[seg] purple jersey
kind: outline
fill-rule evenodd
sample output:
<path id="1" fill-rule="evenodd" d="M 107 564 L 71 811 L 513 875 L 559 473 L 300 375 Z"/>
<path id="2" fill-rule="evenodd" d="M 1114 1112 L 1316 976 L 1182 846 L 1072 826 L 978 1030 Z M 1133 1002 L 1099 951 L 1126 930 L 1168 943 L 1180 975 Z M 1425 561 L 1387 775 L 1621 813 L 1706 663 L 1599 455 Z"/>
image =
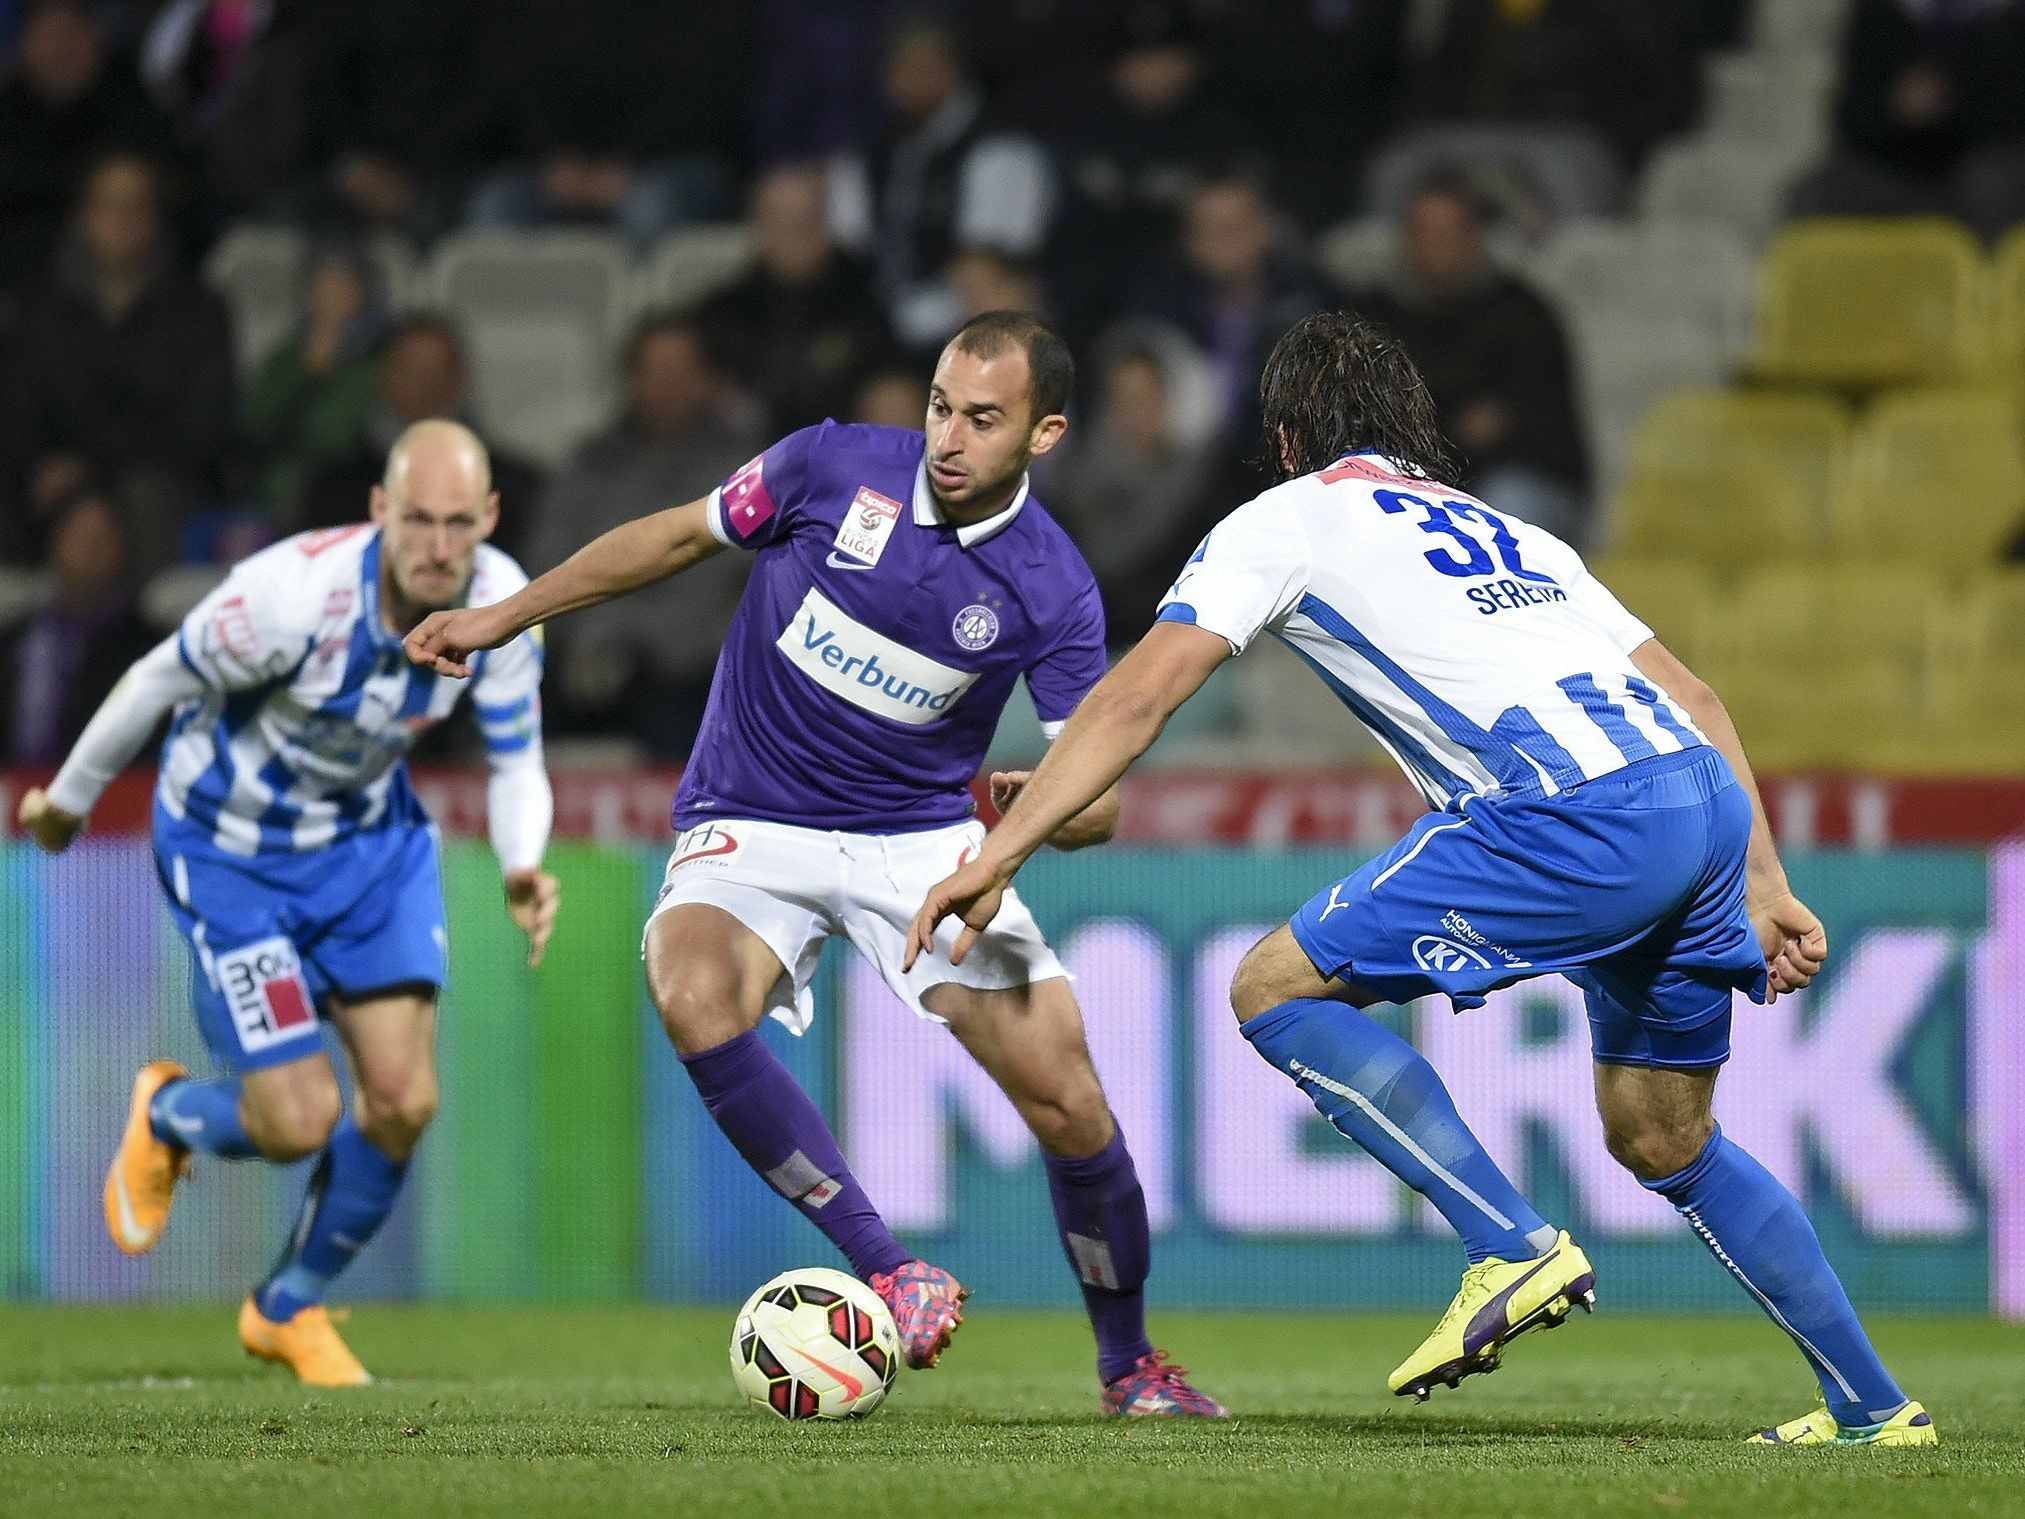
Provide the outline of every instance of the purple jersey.
<path id="1" fill-rule="evenodd" d="M 961 528 L 945 524 L 925 478 L 923 435 L 918 431 L 829 422 L 791 434 L 734 474 L 708 500 L 709 527 L 722 542 L 759 551 L 723 649 L 700 733 L 673 808 L 678 831 L 715 817 L 742 817 L 849 832 L 892 833 L 946 826 L 972 812 L 969 789 L 1016 680 L 1025 675 L 1037 712 L 1052 732 L 1105 672 L 1103 616 L 1094 576 L 1068 536 L 1023 486 L 1009 508 L 985 522 Z"/>

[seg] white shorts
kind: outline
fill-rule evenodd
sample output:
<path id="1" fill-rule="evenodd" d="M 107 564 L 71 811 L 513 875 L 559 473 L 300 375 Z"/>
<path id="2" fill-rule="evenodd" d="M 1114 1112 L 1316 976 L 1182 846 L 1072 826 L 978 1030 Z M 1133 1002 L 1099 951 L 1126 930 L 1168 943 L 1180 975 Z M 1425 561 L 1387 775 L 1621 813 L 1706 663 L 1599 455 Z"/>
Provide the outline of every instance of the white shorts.
<path id="1" fill-rule="evenodd" d="M 874 835 L 810 829 L 762 821 L 731 819 L 700 824 L 679 834 L 648 923 L 677 904 L 696 903 L 721 908 L 764 941 L 787 970 L 770 995 L 768 1013 L 799 1036 L 811 1025 L 813 1006 L 809 988 L 824 942 L 844 936 L 871 962 L 894 993 L 924 1018 L 944 1022 L 921 1005 L 921 994 L 942 983 L 995 991 L 1068 976 L 1024 904 L 1009 888 L 996 918 L 959 967 L 947 959 L 962 925 L 952 917 L 937 929 L 935 954 L 920 957 L 911 971 L 902 970 L 909 927 L 929 889 L 952 872 L 981 845 L 986 829 L 975 820 L 918 833 Z"/>

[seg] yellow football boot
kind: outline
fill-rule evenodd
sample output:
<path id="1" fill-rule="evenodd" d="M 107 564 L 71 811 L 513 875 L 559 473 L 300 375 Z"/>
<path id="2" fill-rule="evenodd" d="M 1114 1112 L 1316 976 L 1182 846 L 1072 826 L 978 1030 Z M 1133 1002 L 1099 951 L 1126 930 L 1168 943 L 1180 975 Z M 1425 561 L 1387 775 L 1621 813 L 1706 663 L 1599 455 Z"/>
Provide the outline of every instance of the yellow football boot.
<path id="1" fill-rule="evenodd" d="M 145 1254 L 159 1242 L 170 1216 L 176 1184 L 189 1170 L 189 1150 L 163 1142 L 153 1134 L 149 1113 L 154 1097 L 166 1083 L 188 1076 L 185 1068 L 174 1061 L 162 1060 L 145 1065 L 135 1077 L 126 1128 L 108 1173 L 103 1196 L 106 1225 L 116 1247 L 131 1256 Z"/>
<path id="2" fill-rule="evenodd" d="M 1391 1374 L 1388 1385 L 1393 1394 L 1425 1401 L 1435 1384 L 1455 1387 L 1464 1377 L 1496 1370 L 1503 1347 L 1531 1329 L 1557 1327 L 1578 1307 L 1593 1311 L 1595 1274 L 1587 1257 L 1564 1229 L 1544 1256 L 1511 1262 L 1492 1257 L 1469 1267 L 1450 1307 L 1428 1338 Z"/>
<path id="3" fill-rule="evenodd" d="M 1936 1446 L 1941 1442 L 1934 1422 L 1919 1402 L 1909 1402 L 1888 1420 L 1869 1426 L 1840 1426 L 1829 1412 L 1824 1403 L 1810 1413 L 1774 1428 L 1764 1429 L 1748 1437 L 1747 1444 L 1775 1446 L 1873 1445 L 1886 1446 Z"/>
<path id="4" fill-rule="evenodd" d="M 340 1337 L 327 1310 L 321 1305 L 308 1306 L 283 1323 L 269 1320 L 260 1311 L 252 1296 L 241 1307 L 238 1322 L 239 1337 L 248 1354 L 287 1366 L 306 1385 L 332 1387 L 361 1386 L 371 1383 L 371 1377 Z"/>

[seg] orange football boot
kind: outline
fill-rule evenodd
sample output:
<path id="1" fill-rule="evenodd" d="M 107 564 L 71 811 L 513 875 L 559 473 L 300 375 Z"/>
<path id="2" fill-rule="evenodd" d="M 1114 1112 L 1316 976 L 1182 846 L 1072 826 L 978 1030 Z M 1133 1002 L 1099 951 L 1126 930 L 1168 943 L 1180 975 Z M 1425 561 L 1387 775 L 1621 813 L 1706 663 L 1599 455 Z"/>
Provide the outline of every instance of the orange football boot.
<path id="1" fill-rule="evenodd" d="M 128 1122 L 107 1177 L 104 1192 L 104 1212 L 109 1233 L 118 1248 L 129 1255 L 142 1255 L 158 1244 L 170 1216 L 175 1186 L 190 1168 L 189 1150 L 163 1142 L 153 1133 L 149 1117 L 152 1100 L 165 1084 L 188 1076 L 182 1064 L 161 1059 L 142 1067 L 134 1082 Z"/>
<path id="2" fill-rule="evenodd" d="M 243 1346 L 250 1355 L 287 1366 L 306 1385 L 330 1387 L 363 1386 L 374 1380 L 339 1336 L 328 1310 L 322 1305 L 308 1306 L 283 1323 L 267 1319 L 250 1295 L 239 1312 L 238 1333 Z"/>

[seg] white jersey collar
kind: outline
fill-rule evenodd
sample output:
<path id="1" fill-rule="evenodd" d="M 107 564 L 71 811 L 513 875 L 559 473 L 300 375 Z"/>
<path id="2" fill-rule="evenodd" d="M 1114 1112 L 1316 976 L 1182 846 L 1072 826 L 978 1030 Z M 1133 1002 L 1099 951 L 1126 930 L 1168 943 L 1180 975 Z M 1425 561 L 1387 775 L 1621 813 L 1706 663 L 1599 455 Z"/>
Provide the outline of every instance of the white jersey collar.
<path id="1" fill-rule="evenodd" d="M 988 541 L 1008 528 L 1024 507 L 1030 495 L 1030 479 L 1023 475 L 1017 492 L 1006 508 L 990 517 L 977 522 L 960 526 L 956 530 L 959 544 L 967 549 Z M 917 471 L 912 500 L 912 517 L 916 525 L 927 527 L 948 526 L 947 522 L 929 484 L 925 455 Z"/>

